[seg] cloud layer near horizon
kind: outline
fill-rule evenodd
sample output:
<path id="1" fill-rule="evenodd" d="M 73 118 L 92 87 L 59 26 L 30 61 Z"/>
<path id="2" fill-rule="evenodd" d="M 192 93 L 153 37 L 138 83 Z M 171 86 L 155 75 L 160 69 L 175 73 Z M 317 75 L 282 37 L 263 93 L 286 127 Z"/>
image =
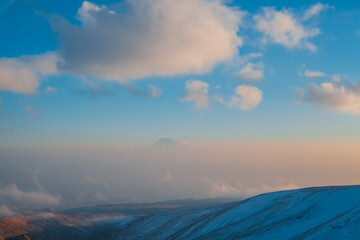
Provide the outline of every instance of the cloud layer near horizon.
<path id="1" fill-rule="evenodd" d="M 360 150 L 357 142 L 317 142 L 289 141 L 279 142 L 271 141 L 250 141 L 233 142 L 223 141 L 166 145 L 153 147 L 147 146 L 111 145 L 58 147 L 50 149 L 46 148 L 0 150 L 2 158 L 0 173 L 2 177 L 0 191 L 0 205 L 5 204 L 1 211 L 11 213 L 8 208 L 18 213 L 19 207 L 36 208 L 40 207 L 61 208 L 109 203 L 132 202 L 144 202 L 185 198 L 204 198 L 234 195 L 241 196 L 269 191 L 308 186 L 341 184 L 351 184 L 360 180 L 358 172 Z"/>
<path id="2" fill-rule="evenodd" d="M 62 41 L 60 52 L 62 60 L 58 66 L 61 70 L 82 75 L 90 75 L 105 79 L 124 81 L 152 76 L 172 76 L 178 74 L 196 73 L 200 74 L 208 72 L 218 63 L 229 60 L 237 54 L 237 48 L 242 45 L 242 40 L 237 34 L 241 21 L 242 13 L 225 5 L 222 1 L 188 0 L 179 1 L 173 0 L 138 1 L 132 0 L 127 2 L 125 13 L 121 13 L 104 5 L 100 6 L 84 1 L 82 6 L 78 11 L 77 18 L 81 21 L 81 25 L 74 25 L 59 17 L 52 21 L 54 29 L 59 32 Z"/>

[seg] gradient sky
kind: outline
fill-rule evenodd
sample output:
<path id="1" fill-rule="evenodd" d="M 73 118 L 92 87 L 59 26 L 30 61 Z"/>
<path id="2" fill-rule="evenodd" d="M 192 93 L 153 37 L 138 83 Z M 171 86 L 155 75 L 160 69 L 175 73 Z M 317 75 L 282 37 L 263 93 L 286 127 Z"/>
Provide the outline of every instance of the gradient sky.
<path id="1" fill-rule="evenodd" d="M 63 208 L 113 202 L 155 201 L 179 198 L 201 198 L 223 196 L 248 196 L 263 192 L 318 185 L 358 184 L 360 165 L 360 72 L 358 64 L 360 53 L 360 6 L 357 0 L 349 1 L 261 1 L 177 0 L 80 1 L 76 0 L 51 1 L 43 0 L 1 0 L 0 5 L 0 201 L 0 215 L 10 215 L 28 208 L 50 207 Z M 163 136 L 179 141 L 175 146 L 156 148 L 151 145 Z"/>
<path id="2" fill-rule="evenodd" d="M 332 1 L 319 3 L 311 1 L 276 1 L 277 5 L 271 5 L 266 1 L 234 1 L 227 4 L 217 1 L 151 1 L 130 1 L 126 2 L 106 1 L 85 2 L 79 1 L 4 0 L 0 6 L 0 96 L 1 102 L 0 109 L 1 145 L 6 146 L 57 144 L 120 142 L 152 142 L 161 137 L 166 136 L 185 141 L 243 140 L 250 139 L 313 139 L 358 140 L 360 135 L 359 115 L 360 111 L 360 73 L 356 63 L 360 54 L 360 16 L 357 1 Z M 194 20 L 196 8 L 207 8 Z M 240 95 L 235 92 L 238 86 L 245 86 Z M 35 63 L 37 58 L 42 58 L 37 67 Z M 185 12 L 189 6 L 195 11 Z M 201 25 L 208 20 L 209 26 Z"/>

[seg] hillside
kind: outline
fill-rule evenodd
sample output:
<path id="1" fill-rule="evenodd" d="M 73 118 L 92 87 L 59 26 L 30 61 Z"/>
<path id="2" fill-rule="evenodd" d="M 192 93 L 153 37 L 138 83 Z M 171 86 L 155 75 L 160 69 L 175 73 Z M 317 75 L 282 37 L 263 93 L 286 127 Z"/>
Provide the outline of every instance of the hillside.
<path id="1" fill-rule="evenodd" d="M 44 213 L 31 216 L 20 216 L 0 218 L 0 239 L 45 239 L 49 240 L 66 239 L 102 240 L 177 239 L 215 239 L 219 240 L 242 239 L 246 240 L 287 239 L 295 240 L 310 239 L 322 240 L 341 239 L 360 239 L 360 186 L 339 186 L 337 187 L 319 187 L 268 193 L 260 195 L 241 201 L 214 205 L 214 200 L 182 200 L 154 203 L 132 204 L 106 205 L 68 210 L 62 214 L 54 213 Z"/>
<path id="2" fill-rule="evenodd" d="M 294 240 L 307 239 L 360 239 L 360 186 L 347 186 L 345 187 L 327 187 L 311 188 L 278 192 L 263 194 L 240 202 L 236 202 L 202 210 L 173 214 L 161 214 L 144 217 L 138 217 L 117 231 L 113 239 L 188 239 L 215 239 L 219 240 L 238 239 L 290 239 Z"/>

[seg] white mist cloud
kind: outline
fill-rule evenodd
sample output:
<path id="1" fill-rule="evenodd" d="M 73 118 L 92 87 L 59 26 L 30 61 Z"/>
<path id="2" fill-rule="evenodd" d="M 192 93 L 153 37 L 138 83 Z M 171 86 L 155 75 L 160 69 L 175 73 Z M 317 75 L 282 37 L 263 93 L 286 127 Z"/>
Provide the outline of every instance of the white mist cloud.
<path id="1" fill-rule="evenodd" d="M 195 103 L 195 107 L 196 109 L 207 108 L 210 102 L 209 96 L 208 95 L 208 91 L 209 85 L 208 83 L 197 80 L 190 80 L 186 82 L 186 91 L 187 91 L 185 99 L 186 101 L 190 101 Z"/>
<path id="2" fill-rule="evenodd" d="M 15 215 L 15 212 L 12 210 L 7 206 L 3 204 L 1 204 L 0 207 L 0 217 L 6 217 Z"/>
<path id="3" fill-rule="evenodd" d="M 209 195 L 213 197 L 220 196 L 231 196 L 233 197 L 238 196 L 247 197 L 256 195 L 269 192 L 281 191 L 286 190 L 297 189 L 301 187 L 292 181 L 283 179 L 277 179 L 271 184 L 264 184 L 254 187 L 247 186 L 241 182 L 230 182 L 222 180 L 217 180 L 211 184 L 211 179 L 206 179 L 209 183 L 210 187 Z"/>
<path id="4" fill-rule="evenodd" d="M 47 86 L 45 90 L 43 91 L 46 93 L 52 93 L 56 92 L 56 88 L 48 86 Z"/>
<path id="5" fill-rule="evenodd" d="M 308 8 L 305 12 L 303 16 L 303 20 L 307 20 L 317 15 L 321 12 L 326 10 L 330 8 L 335 8 L 327 4 L 323 4 L 319 2 L 319 3 L 313 5 Z"/>
<path id="6" fill-rule="evenodd" d="M 40 82 L 41 78 L 57 72 L 57 68 L 56 66 L 57 60 L 57 56 L 53 53 L 46 53 L 46 54 L 23 56 L 15 58 L 0 58 L 0 90 L 7 91 L 11 91 L 17 93 L 31 94 L 36 92 Z"/>
<path id="7" fill-rule="evenodd" d="M 240 78 L 249 81 L 259 81 L 263 79 L 264 77 L 262 69 L 262 65 L 261 63 L 259 64 L 248 63 L 239 71 L 238 76 Z"/>
<path id="8" fill-rule="evenodd" d="M 38 207 L 51 206 L 58 205 L 60 202 L 60 197 L 58 196 L 53 196 L 49 194 L 41 192 L 29 191 L 31 192 L 26 192 L 22 190 L 18 189 L 17 185 L 15 184 L 11 184 L 0 189 L 0 198 L 6 198 L 16 202 L 27 206 L 28 207 Z"/>
<path id="9" fill-rule="evenodd" d="M 238 95 L 233 95 L 231 99 L 228 103 L 228 106 L 231 107 L 246 111 L 247 110 L 251 110 L 257 107 L 258 105 L 262 100 L 262 91 L 256 87 L 247 85 L 241 85 L 236 88 L 235 93 Z"/>
<path id="10" fill-rule="evenodd" d="M 59 32 L 63 43 L 60 53 L 63 61 L 59 65 L 62 70 L 83 75 L 91 75 L 101 78 L 122 81 L 133 79 L 138 79 L 153 75 L 162 76 L 170 76 L 178 74 L 195 73 L 201 74 L 210 71 L 214 65 L 232 58 L 238 53 L 237 48 L 242 45 L 242 40 L 237 34 L 243 13 L 233 8 L 227 6 L 221 1 L 191 0 L 155 0 L 151 1 L 141 0 L 130 0 L 126 2 L 127 11 L 121 13 L 104 5 L 100 6 L 84 1 L 82 6 L 78 11 L 77 17 L 81 21 L 81 25 L 73 25 L 59 18 L 52 21 L 55 30 Z"/>
<path id="11" fill-rule="evenodd" d="M 153 85 L 149 85 L 149 89 L 151 97 L 156 98 L 160 97 L 162 93 L 162 90 L 157 87 Z"/>
<path id="12" fill-rule="evenodd" d="M 360 82 L 350 85 L 346 86 L 346 85 L 341 86 L 335 85 L 331 82 L 327 82 L 320 85 L 320 86 L 313 84 L 309 85 L 308 89 L 299 96 L 300 102 L 313 104 L 327 109 L 336 110 L 342 113 L 348 113 L 354 115 L 360 114 Z"/>
<path id="13" fill-rule="evenodd" d="M 264 55 L 261 53 L 253 52 L 255 53 L 250 53 L 246 55 L 242 56 L 238 56 L 237 59 L 237 60 L 240 64 L 244 64 L 248 62 L 248 61 L 252 59 L 260 58 Z"/>
<path id="14" fill-rule="evenodd" d="M 304 76 L 308 78 L 317 78 L 326 76 L 326 74 L 322 72 L 318 71 L 311 71 L 307 70 L 304 72 Z"/>
<path id="15" fill-rule="evenodd" d="M 263 41 L 264 43 L 271 42 L 279 44 L 284 46 L 288 48 L 306 48 L 312 51 L 316 51 L 316 46 L 307 40 L 321 33 L 319 28 L 306 28 L 289 10 L 285 9 L 278 11 L 272 7 L 263 7 L 263 13 L 254 16 L 256 30 L 264 34 Z"/>

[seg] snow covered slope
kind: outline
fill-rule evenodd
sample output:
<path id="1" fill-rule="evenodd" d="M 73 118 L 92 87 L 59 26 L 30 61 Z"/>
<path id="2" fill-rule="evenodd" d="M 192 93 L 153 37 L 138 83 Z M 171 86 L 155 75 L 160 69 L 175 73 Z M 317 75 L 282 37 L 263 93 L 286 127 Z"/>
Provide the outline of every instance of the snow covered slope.
<path id="1" fill-rule="evenodd" d="M 284 239 L 298 240 L 303 239 L 329 240 L 334 239 L 343 239 L 360 240 L 360 186 L 341 186 L 337 187 L 320 187 L 286 191 L 263 194 L 243 201 L 226 204 L 211 208 L 201 210 L 171 214 L 158 214 L 150 216 L 136 217 L 132 219 L 125 219 L 126 223 L 119 223 L 118 229 L 112 233 L 113 239 L 125 240 L 138 239 L 214 239 L 218 240 L 239 239 L 275 239 L 279 240 Z"/>

